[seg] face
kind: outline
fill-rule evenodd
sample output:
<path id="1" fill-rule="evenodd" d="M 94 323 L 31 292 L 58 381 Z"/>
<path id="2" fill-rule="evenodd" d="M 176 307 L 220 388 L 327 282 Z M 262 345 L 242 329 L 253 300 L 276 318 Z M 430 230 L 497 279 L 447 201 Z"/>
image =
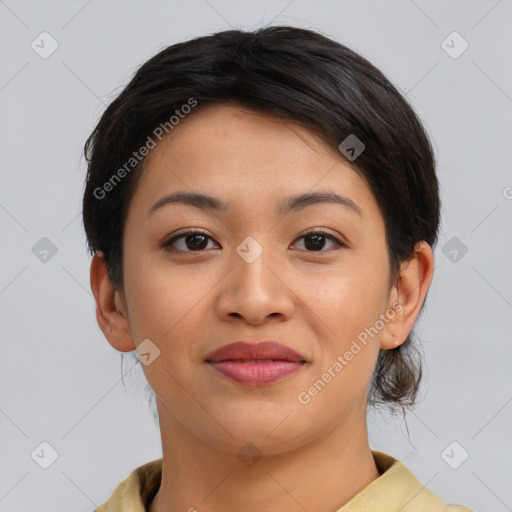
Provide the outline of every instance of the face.
<path id="1" fill-rule="evenodd" d="M 129 208 L 124 234 L 124 301 L 131 338 L 136 346 L 146 339 L 161 352 L 143 370 L 157 398 L 159 415 L 205 442 L 234 453 L 249 440 L 268 453 L 278 453 L 364 420 L 368 388 L 387 323 L 393 312 L 384 220 L 371 190 L 340 154 L 296 124 L 226 105 L 205 108 L 184 119 L 147 157 L 144 172 Z M 286 366 L 291 371 L 280 375 L 274 363 L 266 363 L 274 381 L 233 380 L 205 361 L 211 352 L 235 341 L 255 342 L 276 341 L 300 354 L 305 362 Z M 204 194 L 216 199 L 196 202 L 160 200 L 177 192 Z M 306 194 L 318 194 L 296 202 L 290 199 Z"/>

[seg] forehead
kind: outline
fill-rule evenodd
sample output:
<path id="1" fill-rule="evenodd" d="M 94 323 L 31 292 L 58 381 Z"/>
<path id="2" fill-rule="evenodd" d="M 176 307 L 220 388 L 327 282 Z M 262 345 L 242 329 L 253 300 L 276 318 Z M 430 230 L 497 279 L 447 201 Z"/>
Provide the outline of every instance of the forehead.
<path id="1" fill-rule="evenodd" d="M 231 200 L 237 198 L 254 202 L 272 200 L 321 188 L 334 190 L 358 202 L 362 211 L 376 206 L 373 196 L 366 183 L 337 150 L 324 142 L 315 134 L 295 122 L 256 112 L 232 105 L 218 105 L 205 107 L 184 118 L 146 157 L 143 173 L 133 200 L 137 204 L 132 206 L 149 208 L 161 195 L 177 190 L 204 192 Z"/>

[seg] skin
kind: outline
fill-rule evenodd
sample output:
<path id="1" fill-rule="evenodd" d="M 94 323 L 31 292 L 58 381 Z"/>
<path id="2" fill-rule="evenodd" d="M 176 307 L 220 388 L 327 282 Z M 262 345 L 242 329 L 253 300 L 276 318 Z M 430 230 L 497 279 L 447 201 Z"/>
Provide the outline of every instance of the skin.
<path id="1" fill-rule="evenodd" d="M 162 486 L 149 507 L 150 512 L 186 511 L 193 507 L 201 512 L 322 511 L 337 510 L 379 476 L 368 442 L 365 402 L 379 350 L 393 348 L 407 339 L 432 281 L 433 253 L 427 242 L 420 242 L 412 259 L 402 264 L 399 279 L 390 274 L 383 216 L 370 189 L 341 154 L 299 125 L 229 105 L 207 107 L 187 117 L 148 155 L 143 176 L 130 205 L 124 233 L 124 288 L 113 290 L 101 252 L 93 257 L 90 274 L 98 324 L 112 347 L 122 352 L 132 351 L 146 338 L 160 349 L 160 355 L 142 370 L 156 395 L 163 449 Z M 204 362 L 208 352 L 236 340 L 277 340 L 304 355 L 308 361 L 298 372 L 280 381 L 255 388 L 225 379 Z M 298 394 L 309 389 L 364 330 L 399 301 L 401 309 L 307 405 L 297 400 Z M 333 191 L 351 199 L 360 208 L 361 216 L 346 206 L 325 203 L 279 216 L 274 211 L 289 195 L 318 191 Z M 232 203 L 227 211 L 205 211 L 183 204 L 166 205 L 148 216 L 149 208 L 164 195 L 181 190 L 205 193 Z M 160 245 L 183 228 L 198 228 L 208 236 L 199 250 L 183 237 L 175 242 L 173 251 Z M 249 264 L 235 250 L 250 235 L 264 251 Z M 321 227 L 346 245 L 342 247 L 324 237 L 316 251 L 303 231 Z M 248 468 L 236 455 L 248 441 L 255 445 L 262 458 Z"/>

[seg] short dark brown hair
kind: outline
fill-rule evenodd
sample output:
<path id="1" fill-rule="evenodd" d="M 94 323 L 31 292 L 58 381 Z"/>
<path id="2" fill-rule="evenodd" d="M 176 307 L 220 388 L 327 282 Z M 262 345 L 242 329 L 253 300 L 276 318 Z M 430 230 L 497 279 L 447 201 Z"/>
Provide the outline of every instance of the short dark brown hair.
<path id="1" fill-rule="evenodd" d="M 88 166 L 83 203 L 83 222 L 90 253 L 103 252 L 112 284 L 117 289 L 123 289 L 123 231 L 129 205 L 144 168 L 144 159 L 133 160 L 134 154 L 152 138 L 158 126 L 167 127 L 166 132 L 173 128 L 172 116 L 177 117 L 185 105 L 197 104 L 189 115 L 208 105 L 233 103 L 258 112 L 294 121 L 305 127 L 336 149 L 351 134 L 365 144 L 364 152 L 348 164 L 369 184 L 384 217 L 391 278 L 396 278 L 401 263 L 411 258 L 418 241 L 425 241 L 432 247 L 436 244 L 440 218 L 440 202 L 433 150 L 422 124 L 406 99 L 374 65 L 351 49 L 317 32 L 288 26 L 272 26 L 251 31 L 229 30 L 179 43 L 165 48 L 142 65 L 129 83 L 107 108 L 85 144 L 84 151 Z M 380 351 L 368 397 L 369 405 L 385 404 L 403 409 L 414 405 L 421 377 L 421 361 L 411 332 L 405 343 L 393 349 Z"/>

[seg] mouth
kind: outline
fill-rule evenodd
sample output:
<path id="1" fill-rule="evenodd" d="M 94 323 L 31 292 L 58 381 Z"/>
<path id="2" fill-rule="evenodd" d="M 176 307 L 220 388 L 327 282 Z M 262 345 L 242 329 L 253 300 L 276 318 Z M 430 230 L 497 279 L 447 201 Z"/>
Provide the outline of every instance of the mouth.
<path id="1" fill-rule="evenodd" d="M 308 363 L 305 357 L 285 345 L 275 342 L 262 342 L 258 343 L 236 342 L 222 347 L 209 354 L 204 361 L 219 374 L 224 377 L 236 382 L 251 386 L 257 386 L 272 383 L 283 379 L 295 373 Z"/>

